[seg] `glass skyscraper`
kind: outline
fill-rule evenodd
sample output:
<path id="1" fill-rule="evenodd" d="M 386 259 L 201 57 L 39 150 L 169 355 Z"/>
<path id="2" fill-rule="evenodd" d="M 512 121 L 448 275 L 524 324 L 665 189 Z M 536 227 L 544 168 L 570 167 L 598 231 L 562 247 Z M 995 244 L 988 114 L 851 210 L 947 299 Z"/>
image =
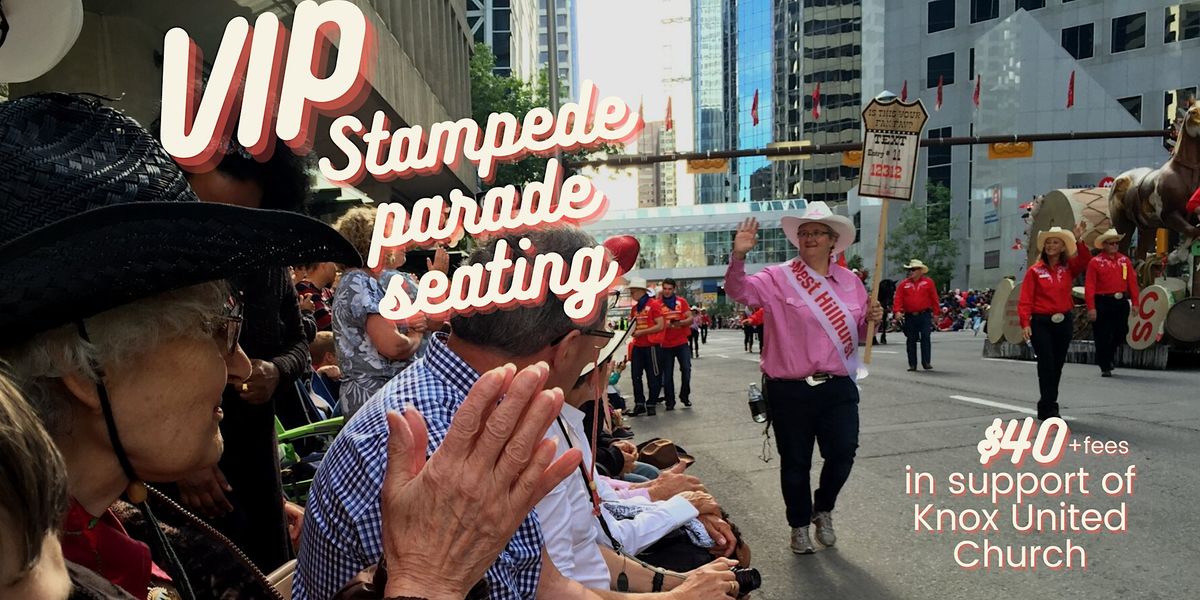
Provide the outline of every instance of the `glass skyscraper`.
<path id="1" fill-rule="evenodd" d="M 773 67 L 774 63 L 773 32 L 774 9 L 772 0 L 737 0 L 736 5 L 736 44 L 734 48 L 734 60 L 736 100 L 735 140 L 737 149 L 764 147 L 773 140 Z M 747 157 L 737 159 L 734 170 L 736 194 L 733 199 L 740 202 L 765 200 L 777 196 L 772 189 L 772 163 L 764 157 Z M 752 113 L 754 97 L 757 91 L 758 99 L 757 113 L 759 121 L 755 126 Z"/>

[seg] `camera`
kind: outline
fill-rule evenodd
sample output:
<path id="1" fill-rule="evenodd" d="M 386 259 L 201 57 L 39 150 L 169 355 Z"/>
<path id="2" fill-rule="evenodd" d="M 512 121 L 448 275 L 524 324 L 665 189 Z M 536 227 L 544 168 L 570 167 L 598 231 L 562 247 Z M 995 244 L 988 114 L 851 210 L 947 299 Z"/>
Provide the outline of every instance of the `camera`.
<path id="1" fill-rule="evenodd" d="M 733 570 L 739 589 L 739 595 L 744 595 L 754 591 L 760 588 L 762 583 L 760 572 L 755 568 L 734 568 Z"/>

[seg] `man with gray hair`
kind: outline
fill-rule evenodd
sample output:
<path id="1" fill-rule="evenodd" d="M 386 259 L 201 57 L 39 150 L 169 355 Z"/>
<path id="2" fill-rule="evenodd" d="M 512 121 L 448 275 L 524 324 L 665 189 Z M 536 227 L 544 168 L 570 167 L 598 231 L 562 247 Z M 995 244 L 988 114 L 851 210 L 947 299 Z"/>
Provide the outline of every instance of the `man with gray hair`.
<path id="1" fill-rule="evenodd" d="M 541 303 L 451 317 L 452 333 L 434 335 L 424 356 L 378 391 L 348 423 L 325 455 L 310 492 L 293 595 L 298 600 L 327 599 L 360 570 L 377 562 L 384 553 L 380 493 L 387 456 L 387 412 L 418 408 L 427 421 L 429 454 L 443 443 L 452 420 L 479 374 L 501 366 L 513 373 L 530 365 L 540 372 L 539 385 L 558 393 L 571 388 L 585 365 L 596 362 L 600 350 L 613 334 L 602 327 L 606 316 L 601 308 L 589 324 L 577 324 L 566 315 L 562 299 L 550 293 Z M 489 598 L 619 598 L 623 595 L 603 590 L 589 590 L 559 574 L 544 549 L 544 538 L 536 512 L 531 512 L 486 574 Z M 522 237 L 529 238 L 538 254 L 555 253 L 570 263 L 578 249 L 597 245 L 593 237 L 574 227 L 552 227 L 516 236 L 498 236 L 471 256 L 472 265 L 490 262 L 500 239 L 515 248 Z M 727 566 L 694 573 L 678 588 L 657 598 L 723 598 L 737 589 L 733 574 Z M 435 564 L 447 560 L 445 547 L 428 547 L 428 561 Z M 506 433 L 489 426 L 478 433 L 485 438 Z M 457 515 L 445 514 L 438 518 L 455 520 Z"/>

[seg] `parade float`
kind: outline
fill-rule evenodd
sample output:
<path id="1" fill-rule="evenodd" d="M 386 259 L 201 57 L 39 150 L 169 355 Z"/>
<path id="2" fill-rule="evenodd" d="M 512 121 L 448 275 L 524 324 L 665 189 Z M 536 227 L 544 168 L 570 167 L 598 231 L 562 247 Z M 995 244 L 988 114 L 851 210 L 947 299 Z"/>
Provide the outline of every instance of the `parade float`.
<path id="1" fill-rule="evenodd" d="M 1035 241 L 1039 233 L 1057 225 L 1068 230 L 1081 221 L 1088 223 L 1083 239 L 1090 249 L 1096 236 L 1112 227 L 1125 236 L 1120 249 L 1134 261 L 1141 293 L 1140 303 L 1131 310 L 1126 344 L 1118 349 L 1117 366 L 1165 369 L 1172 354 L 1200 354 L 1200 276 L 1196 276 L 1200 255 L 1200 235 L 1195 216 L 1184 209 L 1193 192 L 1200 187 L 1200 105 L 1194 105 L 1186 112 L 1172 157 L 1158 169 L 1136 168 L 1118 175 L 1109 187 L 1054 190 L 1039 197 L 1028 205 L 1026 240 L 1027 268 L 1039 259 Z M 1033 349 L 1024 342 L 1017 312 L 1020 290 L 1019 274 L 998 281 L 991 305 L 984 357 L 1033 359 Z M 1083 301 L 1083 286 L 1075 287 L 1074 335 L 1068 358 L 1068 362 L 1095 363 L 1091 328 Z"/>

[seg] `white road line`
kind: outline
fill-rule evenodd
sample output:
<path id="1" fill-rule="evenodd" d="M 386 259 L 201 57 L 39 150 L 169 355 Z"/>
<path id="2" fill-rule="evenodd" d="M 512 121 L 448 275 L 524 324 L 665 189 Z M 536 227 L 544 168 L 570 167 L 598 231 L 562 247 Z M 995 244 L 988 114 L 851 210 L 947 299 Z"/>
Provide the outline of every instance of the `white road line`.
<path id="1" fill-rule="evenodd" d="M 1013 404 L 1005 404 L 1001 402 L 993 402 L 989 400 L 983 400 L 983 398 L 974 398 L 970 396 L 949 396 L 955 399 L 964 402 L 968 402 L 982 406 L 994 408 L 1001 408 L 1005 410 L 1011 410 L 1009 412 L 1030 414 L 1034 416 L 1038 414 L 1037 410 L 1023 407 L 1013 406 Z"/>
<path id="2" fill-rule="evenodd" d="M 897 351 L 881 350 L 874 350 L 873 348 L 872 352 L 875 354 L 899 354 L 899 352 Z"/>
<path id="3" fill-rule="evenodd" d="M 997 358 L 984 358 L 981 360 L 989 361 L 1002 362 L 1036 366 L 1036 361 L 1026 361 L 1017 359 Z"/>
<path id="4" fill-rule="evenodd" d="M 722 354 L 718 354 L 714 356 L 716 356 L 722 358 L 727 359 L 731 358 L 727 355 Z"/>

